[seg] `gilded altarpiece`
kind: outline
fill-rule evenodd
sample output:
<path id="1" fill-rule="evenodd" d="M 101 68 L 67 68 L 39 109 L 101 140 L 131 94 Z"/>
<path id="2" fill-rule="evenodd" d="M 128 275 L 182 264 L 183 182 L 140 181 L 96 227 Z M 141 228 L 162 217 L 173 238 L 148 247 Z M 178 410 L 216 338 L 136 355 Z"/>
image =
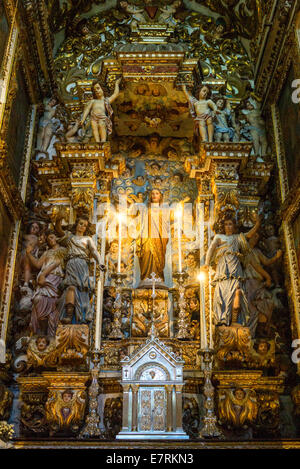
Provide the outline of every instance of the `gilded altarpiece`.
<path id="1" fill-rule="evenodd" d="M 75 446 L 90 438 L 101 446 L 103 440 L 142 439 L 191 439 L 196 447 L 212 437 L 218 442 L 273 440 L 297 435 L 297 411 L 293 418 L 291 393 L 297 410 L 299 401 L 295 363 L 290 360 L 290 344 L 299 332 L 299 188 L 296 180 L 298 107 L 289 103 L 289 89 L 300 68 L 292 58 L 296 43 L 280 65 L 284 73 L 265 88 L 264 74 L 269 50 L 264 51 L 265 30 L 273 21 L 281 35 L 292 7 L 288 1 L 273 10 L 269 1 L 261 8 L 235 0 L 235 8 L 229 8 L 224 1 L 144 3 L 139 0 L 100 5 L 87 2 L 83 11 L 67 4 L 31 0 L 20 14 L 11 7 L 13 55 L 3 59 L 8 63 L 7 102 L 2 104 L 1 155 L 8 166 L 5 185 L 13 181 L 6 202 L 13 220 L 9 246 L 1 251 L 8 260 L 2 294 L 2 355 L 8 352 L 2 382 L 16 381 L 13 411 L 8 386 L 3 419 L 14 423 L 16 446 L 25 438 L 28 447 L 33 441 L 67 441 Z M 8 26 L 4 17 L 0 25 L 0 47 L 5 44 Z M 18 29 L 24 19 L 33 27 Z M 18 33 L 24 41 L 24 50 L 17 39 Z"/>

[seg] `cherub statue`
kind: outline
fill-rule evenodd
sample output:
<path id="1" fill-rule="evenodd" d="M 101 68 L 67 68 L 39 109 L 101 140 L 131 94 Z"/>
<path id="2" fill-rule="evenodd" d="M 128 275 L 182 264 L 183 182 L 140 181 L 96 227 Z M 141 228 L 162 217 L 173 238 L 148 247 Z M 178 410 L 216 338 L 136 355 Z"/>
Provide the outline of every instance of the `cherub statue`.
<path id="1" fill-rule="evenodd" d="M 210 99 L 211 93 L 210 87 L 207 85 L 202 86 L 199 92 L 199 96 L 198 100 L 189 93 L 185 85 L 182 86 L 185 95 L 189 102 L 190 112 L 195 121 L 195 125 L 196 131 L 200 135 L 202 142 L 213 142 L 214 130 L 213 120 L 214 114 L 218 111 L 217 107 L 214 102 Z"/>
<path id="2" fill-rule="evenodd" d="M 271 223 L 267 223 L 264 228 L 264 238 L 261 245 L 266 254 L 269 259 L 272 259 L 281 248 L 280 241 L 275 232 L 275 227 Z M 264 265 L 268 265 L 271 275 L 275 283 L 276 288 L 280 288 L 282 283 L 281 273 L 282 271 L 282 264 L 280 260 L 280 255 L 276 261 Z"/>
<path id="3" fill-rule="evenodd" d="M 255 156 L 259 156 L 264 157 L 267 153 L 268 145 L 265 126 L 265 122 L 262 116 L 260 106 L 256 101 L 256 108 L 249 99 L 246 104 L 246 108 L 244 113 L 247 121 L 250 124 L 249 129 L 253 142 Z"/>
<path id="4" fill-rule="evenodd" d="M 272 258 L 266 257 L 256 246 L 259 240 L 259 234 L 256 232 L 248 242 L 249 246 L 249 250 L 245 256 L 244 260 L 246 279 L 245 286 L 246 294 L 248 301 L 250 316 L 250 327 L 253 336 L 258 322 L 264 322 L 268 326 L 269 326 L 271 318 L 275 305 L 273 295 L 266 289 L 271 287 L 272 279 L 268 273 L 264 268 L 264 266 L 271 266 L 275 264 L 282 255 L 282 251 L 279 249 L 275 252 Z"/>
<path id="5" fill-rule="evenodd" d="M 104 98 L 104 93 L 100 83 L 95 81 L 92 86 L 93 99 L 92 99 L 86 104 L 80 124 L 83 125 L 88 115 L 90 114 L 91 125 L 93 133 L 94 138 L 96 142 L 107 142 L 107 134 L 110 134 L 112 131 L 112 124 L 111 117 L 113 113 L 111 106 L 111 103 L 118 97 L 119 93 L 119 85 L 121 78 L 116 81 L 114 93 L 108 98 Z"/>
<path id="6" fill-rule="evenodd" d="M 29 260 L 26 254 L 26 250 L 30 245 L 31 249 L 31 253 L 36 259 L 39 252 L 39 237 L 41 234 L 41 227 L 39 223 L 34 221 L 34 222 L 30 223 L 27 229 L 27 231 L 23 238 L 23 248 L 21 256 L 21 265 L 23 269 L 24 273 L 24 287 L 28 287 L 29 283 L 32 279 L 32 265 Z"/>
<path id="7" fill-rule="evenodd" d="M 44 100 L 44 113 L 40 120 L 39 125 L 39 129 L 37 137 L 37 144 L 36 148 L 39 152 L 47 154 L 47 150 L 50 144 L 52 138 L 60 123 L 58 119 L 55 118 L 58 102 L 56 98 L 52 97 L 53 98 L 48 98 Z"/>
<path id="8" fill-rule="evenodd" d="M 233 139 L 234 134 L 234 130 L 231 126 L 233 120 L 233 116 L 231 110 L 230 103 L 223 97 L 217 99 L 216 104 L 218 110 L 215 116 L 215 130 L 214 128 L 215 136 L 215 140 L 218 142 L 225 141 L 223 142 L 228 142 Z"/>
<path id="9" fill-rule="evenodd" d="M 120 6 L 125 9 L 128 14 L 132 16 L 130 23 L 131 30 L 138 28 L 138 24 L 141 23 L 146 23 L 147 21 L 144 14 L 144 8 L 139 8 L 133 5 L 128 4 L 128 2 L 124 1 L 120 1 Z"/>
<path id="10" fill-rule="evenodd" d="M 176 23 L 173 17 L 173 15 L 181 4 L 181 0 L 177 0 L 172 3 L 172 4 L 160 7 L 161 12 L 158 18 L 158 23 L 163 24 L 171 25 L 175 25 Z"/>

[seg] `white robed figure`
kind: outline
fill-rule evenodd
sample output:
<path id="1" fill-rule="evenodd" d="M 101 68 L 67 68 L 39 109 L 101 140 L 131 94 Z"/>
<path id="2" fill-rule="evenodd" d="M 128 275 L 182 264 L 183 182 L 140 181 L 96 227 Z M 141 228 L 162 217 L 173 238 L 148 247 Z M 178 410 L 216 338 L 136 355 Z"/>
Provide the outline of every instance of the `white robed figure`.
<path id="1" fill-rule="evenodd" d="M 259 218 L 254 226 L 248 233 L 236 233 L 236 223 L 233 217 L 228 215 L 224 217 L 221 229 L 221 233 L 216 234 L 207 252 L 206 259 L 206 268 L 214 263 L 216 272 L 212 283 L 215 287 L 213 302 L 213 307 L 215 319 L 215 324 L 219 326 L 223 325 L 226 326 L 232 325 L 237 326 L 247 326 L 249 322 L 249 311 L 247 298 L 245 292 L 245 275 L 242 262 L 243 256 L 248 252 L 248 245 L 247 240 L 251 238 L 256 232 L 261 224 Z"/>

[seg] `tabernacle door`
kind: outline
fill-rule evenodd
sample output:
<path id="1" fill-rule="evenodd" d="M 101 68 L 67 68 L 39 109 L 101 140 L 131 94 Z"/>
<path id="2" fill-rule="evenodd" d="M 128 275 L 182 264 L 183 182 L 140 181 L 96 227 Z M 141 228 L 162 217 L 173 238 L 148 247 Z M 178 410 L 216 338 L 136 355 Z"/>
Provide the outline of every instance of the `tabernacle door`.
<path id="1" fill-rule="evenodd" d="M 139 402 L 138 409 L 139 407 L 138 418 L 138 431 L 143 432 L 162 432 L 166 431 L 166 393 L 164 387 L 140 387 L 138 396 Z"/>

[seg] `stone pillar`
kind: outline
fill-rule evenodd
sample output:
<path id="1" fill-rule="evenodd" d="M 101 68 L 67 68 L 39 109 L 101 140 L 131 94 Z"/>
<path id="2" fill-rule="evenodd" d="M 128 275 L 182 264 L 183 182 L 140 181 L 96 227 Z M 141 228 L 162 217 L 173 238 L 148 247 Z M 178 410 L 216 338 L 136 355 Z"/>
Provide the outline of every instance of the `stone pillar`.
<path id="1" fill-rule="evenodd" d="M 172 408 L 172 393 L 173 385 L 166 385 L 165 387 L 167 395 L 167 430 L 168 432 L 172 432 L 173 428 Z"/>
<path id="2" fill-rule="evenodd" d="M 138 409 L 137 407 L 138 403 L 138 398 L 137 394 L 138 394 L 139 385 L 132 385 L 132 431 L 137 431 L 137 415 Z"/>
<path id="3" fill-rule="evenodd" d="M 131 431 L 131 426 L 129 420 L 129 412 L 131 413 L 129 408 L 130 402 L 129 395 L 131 390 L 131 386 L 128 384 L 123 384 L 123 422 L 122 431 Z"/>
<path id="4" fill-rule="evenodd" d="M 177 432 L 183 432 L 182 423 L 182 389 L 183 385 L 175 385 L 176 397 L 176 429 L 173 429 Z"/>

